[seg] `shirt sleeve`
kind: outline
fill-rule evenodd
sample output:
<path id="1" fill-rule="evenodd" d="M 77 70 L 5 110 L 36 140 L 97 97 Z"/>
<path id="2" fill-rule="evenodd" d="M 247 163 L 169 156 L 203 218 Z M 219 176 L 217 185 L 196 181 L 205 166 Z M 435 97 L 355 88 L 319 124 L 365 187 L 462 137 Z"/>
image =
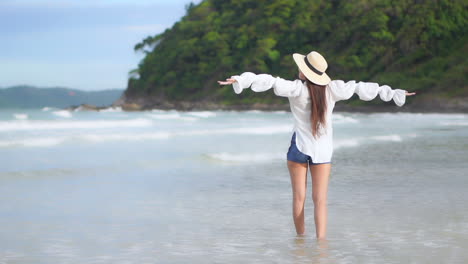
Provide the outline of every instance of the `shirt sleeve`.
<path id="1" fill-rule="evenodd" d="M 401 107 L 405 103 L 406 95 L 406 90 L 398 89 L 392 89 L 387 85 L 378 86 L 379 84 L 371 82 L 359 82 L 357 83 L 354 81 L 345 82 L 341 80 L 332 80 L 329 85 L 332 96 L 335 101 L 346 100 L 352 97 L 354 93 L 358 94 L 359 98 L 365 101 L 369 101 L 373 99 L 378 95 L 380 95 L 381 100 L 388 102 L 393 99 L 396 105 Z"/>
<path id="2" fill-rule="evenodd" d="M 289 81 L 279 77 L 274 77 L 268 74 L 255 74 L 251 72 L 245 72 L 240 75 L 231 76 L 231 78 L 236 79 L 236 82 L 233 83 L 233 88 L 236 94 L 240 94 L 242 90 L 250 87 L 254 92 L 261 92 L 266 91 L 273 88 L 275 95 L 279 96 L 288 97 L 295 97 L 300 95 L 303 90 L 303 82 L 300 80 Z"/>

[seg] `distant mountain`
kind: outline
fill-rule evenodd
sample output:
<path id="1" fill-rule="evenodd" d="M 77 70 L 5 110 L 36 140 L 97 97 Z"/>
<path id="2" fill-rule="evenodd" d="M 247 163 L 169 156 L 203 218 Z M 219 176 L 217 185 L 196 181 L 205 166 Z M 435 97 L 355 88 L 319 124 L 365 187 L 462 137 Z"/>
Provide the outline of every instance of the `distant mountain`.
<path id="1" fill-rule="evenodd" d="M 54 107 L 63 108 L 75 105 L 84 104 L 91 104 L 97 106 L 105 106 L 110 105 L 121 96 L 124 90 L 118 89 L 113 89 L 97 91 L 86 91 L 61 87 L 45 88 L 40 88 L 32 86 L 20 85 L 0 89 L 0 108 L 31 108 Z"/>

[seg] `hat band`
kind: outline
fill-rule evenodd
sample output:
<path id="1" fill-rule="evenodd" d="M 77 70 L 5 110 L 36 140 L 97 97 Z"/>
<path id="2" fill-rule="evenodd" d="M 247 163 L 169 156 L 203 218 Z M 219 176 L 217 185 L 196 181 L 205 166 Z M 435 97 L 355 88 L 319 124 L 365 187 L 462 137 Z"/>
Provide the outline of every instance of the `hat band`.
<path id="1" fill-rule="evenodd" d="M 304 59 L 305 62 L 308 67 L 314 72 L 319 75 L 323 75 L 324 72 L 322 72 L 318 70 L 312 65 L 310 63 L 307 58 L 307 56 L 305 56 Z"/>

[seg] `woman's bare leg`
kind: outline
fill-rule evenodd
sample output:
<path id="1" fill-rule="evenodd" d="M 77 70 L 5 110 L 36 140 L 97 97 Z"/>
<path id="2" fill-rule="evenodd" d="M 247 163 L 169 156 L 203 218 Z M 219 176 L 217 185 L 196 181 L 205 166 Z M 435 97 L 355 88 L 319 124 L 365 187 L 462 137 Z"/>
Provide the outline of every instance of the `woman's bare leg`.
<path id="1" fill-rule="evenodd" d="M 304 234 L 305 230 L 304 219 L 304 208 L 306 193 L 307 177 L 308 163 L 299 163 L 287 160 L 287 162 L 290 175 L 293 195 L 293 218 L 297 234 L 300 235 Z"/>
<path id="2" fill-rule="evenodd" d="M 314 204 L 314 217 L 316 229 L 316 235 L 317 239 L 321 239 L 326 237 L 327 215 L 327 194 L 329 178 L 330 173 L 331 169 L 331 164 L 324 164 L 310 165 L 310 167 L 312 178 L 312 196 Z"/>

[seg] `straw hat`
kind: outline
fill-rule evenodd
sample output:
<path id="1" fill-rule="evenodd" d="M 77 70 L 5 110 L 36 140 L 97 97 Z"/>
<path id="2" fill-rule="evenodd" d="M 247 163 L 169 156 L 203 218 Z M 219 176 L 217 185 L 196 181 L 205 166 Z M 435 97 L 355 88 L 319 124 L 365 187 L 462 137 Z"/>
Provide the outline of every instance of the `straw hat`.
<path id="1" fill-rule="evenodd" d="M 313 83 L 320 85 L 326 85 L 330 82 L 330 78 L 325 72 L 328 66 L 328 65 L 324 57 L 316 51 L 311 51 L 307 56 L 297 53 L 293 53 L 293 58 L 295 62 L 307 79 Z"/>

